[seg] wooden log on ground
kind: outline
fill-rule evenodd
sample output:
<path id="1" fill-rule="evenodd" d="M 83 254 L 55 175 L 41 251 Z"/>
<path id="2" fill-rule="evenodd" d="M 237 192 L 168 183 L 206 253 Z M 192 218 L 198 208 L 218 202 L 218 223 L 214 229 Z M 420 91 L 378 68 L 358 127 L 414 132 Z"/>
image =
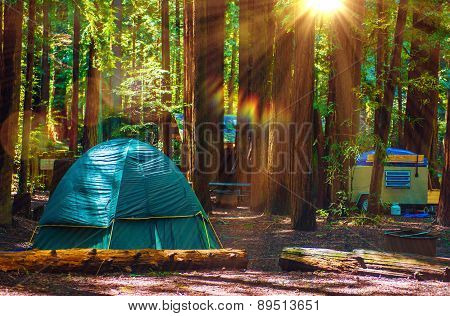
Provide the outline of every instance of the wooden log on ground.
<path id="1" fill-rule="evenodd" d="M 417 255 L 387 253 L 367 250 L 355 250 L 351 252 L 345 252 L 326 249 L 306 248 L 284 248 L 280 256 L 279 264 L 282 269 L 286 271 L 308 271 L 347 272 L 362 275 L 366 275 L 390 277 L 403 277 L 414 278 L 420 280 L 438 280 L 448 282 L 450 281 L 450 258 L 429 257 Z"/>
<path id="2" fill-rule="evenodd" d="M 237 269 L 246 269 L 248 262 L 246 250 L 227 249 L 207 250 L 156 250 L 152 249 L 134 250 L 74 249 L 64 250 L 34 250 L 18 252 L 0 252 L 0 271 L 7 272 L 15 271 L 34 272 L 79 272 L 93 274 L 99 274 L 109 272 L 138 272 L 161 271 L 198 270 Z"/>

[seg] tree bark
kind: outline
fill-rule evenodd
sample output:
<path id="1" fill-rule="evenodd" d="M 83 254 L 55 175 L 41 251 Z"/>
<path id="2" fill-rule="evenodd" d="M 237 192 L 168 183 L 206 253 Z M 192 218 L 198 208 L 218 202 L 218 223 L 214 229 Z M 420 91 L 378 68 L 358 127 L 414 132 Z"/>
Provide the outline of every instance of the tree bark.
<path id="1" fill-rule="evenodd" d="M 271 122 L 269 136 L 268 186 L 268 212 L 272 214 L 281 215 L 288 215 L 290 212 L 289 171 L 289 124 L 291 121 L 290 95 L 293 82 L 292 73 L 292 65 L 294 49 L 294 33 L 291 31 L 287 32 L 279 23 L 275 46 L 274 64 L 272 84 Z"/>
<path id="2" fill-rule="evenodd" d="M 444 155 L 445 163 L 443 171 L 442 183 L 441 188 L 439 205 L 437 213 L 437 220 L 440 225 L 450 227 L 450 89 L 447 92 L 447 122 L 445 138 L 445 142 Z"/>
<path id="3" fill-rule="evenodd" d="M 181 27 L 180 4 L 180 0 L 176 0 L 175 3 L 175 57 L 176 55 L 175 62 L 175 69 L 176 77 L 175 75 L 176 80 L 175 85 L 175 105 L 179 106 L 181 99 L 181 92 L 180 94 L 182 82 L 181 80 L 182 76 L 181 67 Z"/>
<path id="4" fill-rule="evenodd" d="M 386 158 L 386 152 L 391 122 L 391 114 L 393 106 L 395 90 L 400 76 L 401 56 L 403 45 L 403 35 L 406 23 L 408 4 L 408 0 L 401 0 L 399 4 L 397 19 L 394 37 L 394 46 L 387 81 L 384 88 L 384 92 L 381 105 L 375 110 L 375 118 L 374 133 L 376 138 L 375 149 L 375 157 L 372 170 L 370 189 L 370 193 L 368 211 L 377 215 L 382 212 L 382 207 L 380 198 L 381 196 L 382 183 L 384 171 L 384 162 Z M 383 55 L 379 55 L 380 61 L 384 61 L 384 52 Z M 382 65 L 379 66 L 380 75 L 382 75 Z M 384 40 L 382 45 L 385 45 Z"/>
<path id="5" fill-rule="evenodd" d="M 29 146 L 31 126 L 31 110 L 32 104 L 33 82 L 34 56 L 34 37 L 36 21 L 35 22 L 36 10 L 36 4 L 35 0 L 30 0 L 29 3 L 28 22 L 27 26 L 28 30 L 27 39 L 26 73 L 26 83 L 23 113 L 23 121 L 22 144 L 20 165 L 19 174 L 19 178 L 18 193 L 24 193 L 28 191 L 27 185 L 29 165 Z"/>
<path id="6" fill-rule="evenodd" d="M 333 25 L 334 31 L 332 35 L 335 48 L 334 53 L 336 69 L 336 75 L 334 80 L 335 88 L 335 143 L 339 149 L 332 155 L 336 155 L 335 161 L 342 161 L 339 171 L 333 182 L 332 195 L 335 198 L 338 191 L 348 192 L 350 187 L 350 170 L 353 160 L 343 154 L 344 148 L 354 145 L 355 139 L 355 134 L 359 129 L 359 103 L 358 96 L 360 77 L 359 79 L 361 61 L 355 59 L 360 57 L 360 41 L 359 34 L 361 27 L 360 23 L 362 19 L 363 9 L 363 1 L 344 0 L 344 6 L 349 9 L 346 11 L 340 11 L 335 14 Z"/>
<path id="7" fill-rule="evenodd" d="M 400 76 L 397 88 L 397 92 L 398 112 L 398 125 L 397 123 L 398 129 L 398 133 L 397 146 L 400 148 L 404 148 L 404 121 L 403 100 L 403 86 L 401 77 Z"/>
<path id="8" fill-rule="evenodd" d="M 411 56 L 410 67 L 408 75 L 409 82 L 406 107 L 406 116 L 404 130 L 404 134 L 405 148 L 418 154 L 422 154 L 429 159 L 431 156 L 431 149 L 433 140 L 435 120 L 437 113 L 437 100 L 436 95 L 439 80 L 437 76 L 439 68 L 439 58 L 435 59 L 435 54 L 439 55 L 439 51 L 435 51 L 438 47 L 432 35 L 438 30 L 440 15 L 440 8 L 436 6 L 434 1 L 427 0 L 416 2 L 413 14 L 413 31 L 411 45 Z M 420 79 L 426 76 L 433 78 L 433 82 L 427 82 L 425 86 Z"/>
<path id="9" fill-rule="evenodd" d="M 252 117 L 252 123 L 253 127 L 251 131 L 252 135 L 251 148 L 252 148 L 250 157 L 252 166 L 251 171 L 251 183 L 252 187 L 251 200 L 251 208 L 253 212 L 263 212 L 267 210 L 267 197 L 268 193 L 267 174 L 268 152 L 268 136 L 269 132 L 268 121 L 268 116 L 270 108 L 271 87 L 270 85 L 273 56 L 274 34 L 274 27 L 273 10 L 274 2 L 270 0 L 253 1 L 250 17 L 255 17 L 251 26 L 252 41 L 251 45 L 251 59 L 253 60 L 251 81 L 250 85 L 251 91 L 254 97 L 254 113 Z M 254 35 L 258 33 L 262 34 L 257 39 Z"/>
<path id="10" fill-rule="evenodd" d="M 162 41 L 162 68 L 165 72 L 163 76 L 162 91 L 163 89 L 162 98 L 162 103 L 165 108 L 162 115 L 162 135 L 163 151 L 167 156 L 171 157 L 172 153 L 171 142 L 170 128 L 171 124 L 171 115 L 168 109 L 171 103 L 170 71 L 170 62 L 169 19 L 169 5 L 168 0 L 161 0 L 161 15 Z"/>
<path id="11" fill-rule="evenodd" d="M 3 28 L 4 14 L 4 0 L 0 1 L 0 74 L 3 74 L 3 36 L 4 30 L 3 32 L 4 26 Z M 0 95 L 0 104 L 2 103 L 1 98 L 1 92 Z M 0 80 L 0 92 L 1 90 L 1 84 L 2 84 Z"/>
<path id="12" fill-rule="evenodd" d="M 225 171 L 224 142 L 224 128 L 223 124 L 224 120 L 224 52 L 225 30 L 225 16 L 226 4 L 225 0 L 207 1 L 207 62 L 206 66 L 207 70 L 207 80 L 206 85 L 208 104 L 208 109 L 212 112 L 210 118 L 209 122 L 214 130 L 212 135 L 213 137 L 211 144 L 214 148 L 211 148 L 212 158 L 212 163 L 216 170 L 212 176 L 213 179 L 221 180 Z"/>
<path id="13" fill-rule="evenodd" d="M 50 22 L 49 15 L 52 5 L 50 0 L 43 0 L 42 8 L 43 10 L 43 23 L 42 46 L 42 57 L 41 66 L 42 70 L 40 98 L 40 104 L 36 107 L 36 111 L 33 118 L 33 129 L 40 125 L 44 125 L 44 132 L 47 133 L 47 110 L 49 105 L 50 93 L 50 61 L 49 57 L 50 51 L 50 38 L 51 26 Z"/>
<path id="14" fill-rule="evenodd" d="M 254 0 L 239 0 L 239 6 L 240 10 L 239 17 L 239 94 L 237 114 L 237 131 L 235 142 L 235 146 L 237 161 L 236 177 L 238 182 L 250 182 L 249 166 L 250 142 L 250 135 L 249 130 L 250 116 L 249 109 L 252 97 L 251 96 L 252 60 L 250 52 L 251 44 L 251 29 L 250 31 L 251 16 L 250 11 Z"/>
<path id="15" fill-rule="evenodd" d="M 100 73 L 95 64 L 96 50 L 94 39 L 92 37 L 89 47 L 89 54 L 88 73 L 87 84 L 86 107 L 84 120 L 83 139 L 83 152 L 85 152 L 96 145 L 98 142 L 98 119 L 100 103 Z"/>
<path id="16" fill-rule="evenodd" d="M 317 165 L 315 166 L 315 170 L 314 187 L 316 192 L 314 200 L 314 204 L 317 209 L 325 209 L 329 208 L 330 202 L 328 194 L 328 187 L 326 171 L 327 166 L 326 161 L 326 141 L 323 129 L 321 113 L 318 109 L 314 109 L 314 117 L 313 121 L 314 129 L 314 147 L 317 157 Z"/>
<path id="17" fill-rule="evenodd" d="M 192 114 L 193 92 L 193 71 L 194 67 L 193 58 L 193 0 L 184 0 L 184 12 L 183 35 L 184 39 L 183 43 L 184 47 L 184 87 L 183 96 L 184 106 L 183 110 L 184 116 L 183 144 L 182 159 L 182 164 L 185 168 L 188 180 L 192 180 L 193 166 L 194 160 L 193 156 L 194 150 L 193 137 Z"/>
<path id="18" fill-rule="evenodd" d="M 114 73 L 112 77 L 111 84 L 111 88 L 113 91 L 113 112 L 116 116 L 122 109 L 122 96 L 116 91 L 119 89 L 122 82 L 122 32 L 123 9 L 122 0 L 113 0 L 113 7 L 115 10 L 115 25 L 117 31 L 113 48 L 113 53 L 116 59 Z"/>
<path id="19" fill-rule="evenodd" d="M 152 249 L 132 250 L 76 249 L 67 249 L 65 250 L 34 250 L 18 252 L 0 252 L 0 271 L 7 272 L 21 271 L 36 272 L 79 272 L 91 274 L 100 274 L 111 272 L 154 271 L 196 270 L 211 269 L 246 269 L 248 262 L 246 250 L 225 249 L 209 250 L 156 250 Z"/>
<path id="20" fill-rule="evenodd" d="M 194 159 L 195 165 L 193 175 L 193 187 L 202 205 L 206 212 L 210 212 L 212 209 L 209 192 L 209 182 L 214 171 L 214 167 L 211 163 L 212 159 L 211 150 L 211 136 L 214 132 L 214 127 L 211 121 L 211 112 L 208 108 L 209 104 L 208 95 L 206 87 L 208 81 L 207 74 L 207 61 L 208 43 L 207 24 L 208 20 L 207 15 L 207 0 L 193 0 L 193 19 L 194 23 L 193 42 L 194 60 L 193 91 L 193 105 L 192 118 L 194 134 L 194 146 L 195 153 Z"/>
<path id="21" fill-rule="evenodd" d="M 74 14 L 73 27 L 74 31 L 73 40 L 73 58 L 72 81 L 72 93 L 71 116 L 70 143 L 69 149 L 76 155 L 78 150 L 78 130 L 79 102 L 79 82 L 80 60 L 80 9 L 76 3 L 74 6 Z"/>
<path id="22" fill-rule="evenodd" d="M 65 61 L 65 57 L 67 52 L 67 48 L 59 43 L 56 44 L 53 50 L 53 57 L 56 62 L 54 64 L 54 70 L 53 93 L 51 108 L 51 115 L 53 120 L 56 133 L 56 139 L 65 142 L 68 137 L 67 96 L 67 87 L 70 79 L 67 70 L 68 66 Z M 56 7 L 55 21 L 54 25 L 56 26 L 54 30 L 55 38 L 60 38 L 66 36 L 68 32 L 67 26 L 68 8 L 65 3 L 55 3 Z"/>
<path id="23" fill-rule="evenodd" d="M 12 225 L 11 200 L 11 194 L 15 149 L 15 145 L 17 140 L 18 124 L 18 117 L 20 98 L 21 68 L 22 32 L 23 6 L 23 1 L 19 0 L 9 0 L 4 2 L 5 7 L 4 11 L 3 58 L 3 68 L 1 89 L 0 120 L 1 139 L 0 154 L 0 225 Z"/>
<path id="24" fill-rule="evenodd" d="M 291 223 L 293 228 L 297 230 L 312 231 L 316 229 L 316 215 L 315 208 L 312 197 L 312 154 L 313 122 L 314 78 L 314 48 L 315 22 L 314 18 L 309 10 L 302 10 L 299 17 L 296 21 L 294 27 L 295 42 L 294 75 L 291 106 L 293 106 L 293 127 L 291 138 L 291 142 L 292 146 L 290 151 L 291 179 L 290 193 Z"/>

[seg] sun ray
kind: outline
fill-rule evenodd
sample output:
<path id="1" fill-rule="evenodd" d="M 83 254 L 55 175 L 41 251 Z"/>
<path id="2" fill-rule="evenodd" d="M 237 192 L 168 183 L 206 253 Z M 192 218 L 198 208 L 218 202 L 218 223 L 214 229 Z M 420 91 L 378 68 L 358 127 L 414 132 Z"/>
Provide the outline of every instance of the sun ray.
<path id="1" fill-rule="evenodd" d="M 307 7 L 314 11 L 318 13 L 322 13 L 329 14 L 337 11 L 343 8 L 343 4 L 342 0 L 306 0 L 306 3 Z"/>

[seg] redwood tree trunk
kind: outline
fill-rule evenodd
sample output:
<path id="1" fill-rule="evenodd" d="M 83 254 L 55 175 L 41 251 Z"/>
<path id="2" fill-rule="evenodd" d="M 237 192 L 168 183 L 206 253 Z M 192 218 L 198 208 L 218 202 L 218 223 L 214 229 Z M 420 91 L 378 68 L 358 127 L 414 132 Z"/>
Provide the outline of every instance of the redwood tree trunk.
<path id="1" fill-rule="evenodd" d="M 313 110 L 314 88 L 314 40 L 315 30 L 314 19 L 309 11 L 303 11 L 300 16 L 296 21 L 294 26 L 295 42 L 294 73 L 292 96 L 293 116 L 294 132 L 291 136 L 291 142 L 292 146 L 290 154 L 291 162 L 291 222 L 294 229 L 299 230 L 312 231 L 316 229 L 316 215 L 312 197 L 312 168 Z"/>
<path id="2" fill-rule="evenodd" d="M 290 213 L 289 200 L 290 195 L 289 188 L 289 137 L 288 132 L 291 119 L 290 97 L 292 82 L 292 68 L 294 36 L 293 32 L 287 32 L 279 23 L 275 46 L 274 66 L 273 73 L 271 115 L 272 120 L 270 125 L 269 142 L 268 183 L 268 211 L 273 214 L 282 215 L 287 215 Z"/>
<path id="3" fill-rule="evenodd" d="M 450 89 L 447 92 L 447 122 L 445 140 L 445 144 L 444 155 L 445 163 L 440 194 L 440 198 L 439 205 L 437 213 L 437 220 L 439 224 L 445 226 L 450 227 L 450 110 Z"/>
<path id="4" fill-rule="evenodd" d="M 162 87 L 163 91 L 162 98 L 162 102 L 165 107 L 162 119 L 162 135 L 163 151 L 167 156 L 171 157 L 172 153 L 171 146 L 171 138 L 170 131 L 171 119 L 171 115 L 167 108 L 170 107 L 171 99 L 170 76 L 170 52 L 169 29 L 169 5 L 168 0 L 161 0 L 161 10 L 162 44 L 162 69 L 167 72 L 163 75 L 163 80 Z"/>
<path id="5" fill-rule="evenodd" d="M 50 51 L 50 36 L 51 26 L 49 16 L 50 11 L 52 5 L 50 0 L 43 0 L 42 8 L 43 10 L 43 23 L 42 46 L 42 59 L 41 64 L 42 70 L 40 100 L 40 104 L 36 107 L 36 111 L 33 118 L 33 128 L 38 126 L 40 124 L 44 126 L 44 130 L 46 133 L 47 123 L 47 111 L 49 103 L 50 95 L 50 61 L 49 57 Z"/>
<path id="6" fill-rule="evenodd" d="M 175 49 L 176 47 L 175 54 L 176 57 L 175 62 L 175 71 L 176 77 L 175 88 L 175 105 L 179 106 L 181 99 L 181 83 L 182 85 L 181 79 L 182 75 L 181 70 L 181 27 L 180 4 L 180 0 L 175 0 Z"/>
<path id="7" fill-rule="evenodd" d="M 4 18 L 3 67 L 1 90 L 0 119 L 1 142 L 0 151 L 0 225 L 12 225 L 11 200 L 12 179 L 14 162 L 15 146 L 17 140 L 18 120 L 19 104 L 20 100 L 21 66 L 22 28 L 23 1 L 19 0 L 9 0 L 4 2 Z"/>
<path id="8" fill-rule="evenodd" d="M 251 100 L 251 93 L 252 59 L 250 53 L 251 42 L 250 19 L 251 18 L 250 11 L 254 0 L 240 0 L 239 3 L 240 12 L 239 17 L 239 94 L 237 114 L 237 133 L 235 143 L 237 162 L 236 177 L 238 182 L 250 182 L 249 170 L 250 138 L 249 128 L 250 116 L 248 110 Z"/>
<path id="9" fill-rule="evenodd" d="M 73 41 L 73 59 L 72 82 L 72 93 L 71 116 L 70 143 L 70 149 L 76 156 L 78 149 L 78 117 L 79 113 L 78 109 L 79 97 L 79 80 L 80 58 L 80 14 L 79 7 L 75 4 L 74 11 L 74 17 L 73 26 L 74 30 Z"/>
<path id="10" fill-rule="evenodd" d="M 253 126 L 252 130 L 251 155 L 252 170 L 251 179 L 252 190 L 251 197 L 251 209 L 255 212 L 262 212 L 267 210 L 267 203 L 268 188 L 267 179 L 268 145 L 268 117 L 270 106 L 270 83 L 271 67 L 273 56 L 274 33 L 273 12 L 274 1 L 270 0 L 261 0 L 259 1 L 254 1 L 250 15 L 254 19 L 251 28 L 252 40 L 251 53 L 251 58 L 254 62 L 252 66 L 252 74 L 250 87 L 254 97 L 254 113 L 252 119 Z M 254 35 L 260 33 L 258 37 Z"/>
<path id="11" fill-rule="evenodd" d="M 195 157 L 195 165 L 193 175 L 193 185 L 195 192 L 204 208 L 209 213 L 212 209 L 209 192 L 209 186 L 208 184 L 212 174 L 215 173 L 211 169 L 211 140 L 209 137 L 214 133 L 214 129 L 211 125 L 211 114 L 206 86 L 208 82 L 207 73 L 208 42 L 207 25 L 207 0 L 193 0 L 193 19 L 194 23 L 193 40 L 194 63 L 193 90 L 193 107 L 192 118 L 194 131 Z"/>
<path id="12" fill-rule="evenodd" d="M 111 88 L 113 91 L 113 113 L 117 115 L 122 109 L 122 99 L 121 95 L 114 91 L 119 88 L 122 82 L 122 31 L 123 9 L 122 0 L 113 0 L 113 6 L 115 10 L 115 24 L 117 32 L 116 34 L 115 43 L 112 48 L 114 55 L 117 59 L 116 60 L 114 74 L 111 80 Z"/>
<path id="13" fill-rule="evenodd" d="M 369 211 L 376 214 L 381 212 L 382 205 L 380 200 L 384 170 L 384 161 L 386 157 L 386 152 L 391 122 L 391 114 L 393 106 L 395 88 L 398 83 L 400 75 L 399 68 L 401 64 L 401 55 L 403 44 L 403 36 L 407 15 L 407 6 L 408 0 L 400 0 L 394 38 L 394 47 L 387 81 L 385 85 L 382 105 L 376 109 L 375 116 L 375 120 L 374 133 L 377 140 L 375 146 L 376 150 L 371 179 L 369 205 Z"/>
<path id="14" fill-rule="evenodd" d="M 21 157 L 19 175 L 18 193 L 23 193 L 27 192 L 27 186 L 29 163 L 29 146 L 31 126 L 31 111 L 32 103 L 33 81 L 34 57 L 34 37 L 36 21 L 35 22 L 36 10 L 36 4 L 35 0 L 29 0 L 29 7 L 28 23 L 27 27 L 28 29 L 27 40 L 26 73 L 26 83 L 23 113 L 23 123 L 22 142 Z"/>
<path id="15" fill-rule="evenodd" d="M 84 120 L 83 139 L 83 151 L 85 152 L 96 145 L 98 141 L 98 120 L 100 104 L 100 72 L 96 67 L 94 62 L 96 53 L 95 43 L 92 38 L 89 47 L 89 56 L 88 73 L 87 84 L 86 107 Z"/>
<path id="16" fill-rule="evenodd" d="M 225 30 L 225 16 L 226 4 L 225 0 L 207 1 L 207 82 L 205 87 L 207 91 L 208 104 L 208 108 L 211 112 L 211 128 L 215 129 L 213 132 L 212 146 L 212 162 L 217 171 L 212 175 L 212 179 L 222 179 L 225 167 L 224 146 L 224 132 L 223 128 L 224 114 L 224 52 Z"/>
<path id="17" fill-rule="evenodd" d="M 67 102 L 67 90 L 69 79 L 68 71 L 66 71 L 67 65 L 64 58 L 68 51 L 65 46 L 55 45 L 53 52 L 53 57 L 56 61 L 54 64 L 54 71 L 53 94 L 51 108 L 51 115 L 54 122 L 57 140 L 66 141 L 68 134 Z M 68 8 L 66 4 L 61 2 L 56 4 L 55 24 L 56 26 L 54 30 L 55 36 L 59 37 L 66 36 L 68 32 L 67 27 Z"/>
<path id="18" fill-rule="evenodd" d="M 406 116 L 404 130 L 404 134 L 405 148 L 419 154 L 422 154 L 429 158 L 431 157 L 431 149 L 433 141 L 435 122 L 437 111 L 436 95 L 439 84 L 437 75 L 439 67 L 439 58 L 433 58 L 435 53 L 436 44 L 433 35 L 438 29 L 439 18 L 438 9 L 434 1 L 427 0 L 423 1 L 415 2 L 415 8 L 413 14 L 413 32 L 411 44 L 411 58 L 410 67 L 408 75 L 409 82 L 406 107 Z M 420 80 L 423 76 L 427 76 L 434 78 L 435 82 L 424 87 Z"/>
<path id="19" fill-rule="evenodd" d="M 184 90 L 183 95 L 184 107 L 183 111 L 184 115 L 183 146 L 182 157 L 182 164 L 186 170 L 188 179 L 192 180 L 193 165 L 194 161 L 193 156 L 194 151 L 192 121 L 193 84 L 193 71 L 194 67 L 193 60 L 193 0 L 184 0 L 184 12 L 183 35 L 184 39 L 183 43 L 184 47 Z"/>
<path id="20" fill-rule="evenodd" d="M 344 0 L 344 5 L 349 9 L 345 11 L 339 11 L 334 15 L 333 30 L 334 30 L 332 35 L 335 48 L 334 53 L 336 69 L 336 75 L 334 80 L 336 96 L 335 97 L 335 143 L 339 149 L 332 154 L 336 156 L 335 160 L 342 162 L 339 168 L 339 175 L 333 179 L 332 196 L 335 197 L 338 191 L 348 192 L 350 187 L 349 183 L 352 160 L 342 154 L 345 148 L 354 144 L 355 138 L 355 134 L 359 128 L 359 102 L 357 92 L 359 89 L 360 78 L 356 78 L 360 73 L 360 62 L 356 60 L 360 53 L 358 31 L 361 27 L 360 23 L 363 12 L 363 1 Z"/>

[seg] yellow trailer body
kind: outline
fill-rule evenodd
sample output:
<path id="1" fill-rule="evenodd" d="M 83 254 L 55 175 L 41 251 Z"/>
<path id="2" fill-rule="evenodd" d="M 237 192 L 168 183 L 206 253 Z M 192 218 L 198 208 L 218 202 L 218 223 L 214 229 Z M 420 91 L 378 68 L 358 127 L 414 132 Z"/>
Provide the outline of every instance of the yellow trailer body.
<path id="1" fill-rule="evenodd" d="M 424 205 L 428 204 L 428 167 L 421 167 L 417 168 L 417 177 L 415 167 L 386 166 L 382 184 L 381 200 L 386 203 L 392 203 L 416 205 Z M 352 201 L 356 203 L 358 202 L 361 195 L 368 194 L 370 191 L 370 187 L 371 175 L 373 167 L 371 166 L 357 166 L 353 168 L 353 174 Z M 409 187 L 404 187 L 386 186 L 386 172 L 390 171 L 404 171 L 410 173 L 410 183 Z"/>
<path id="2" fill-rule="evenodd" d="M 428 179 L 429 175 L 428 162 L 424 156 L 405 150 L 393 148 L 388 148 L 387 153 L 387 158 L 385 162 L 382 184 L 381 197 L 382 202 L 387 203 L 397 203 L 403 205 L 424 205 L 428 204 L 429 197 L 428 190 Z M 370 185 L 373 166 L 374 155 L 374 151 L 370 151 L 364 153 L 359 156 L 352 170 L 352 180 L 351 185 L 352 201 L 356 203 L 360 203 L 362 198 L 367 198 L 370 191 Z"/>

